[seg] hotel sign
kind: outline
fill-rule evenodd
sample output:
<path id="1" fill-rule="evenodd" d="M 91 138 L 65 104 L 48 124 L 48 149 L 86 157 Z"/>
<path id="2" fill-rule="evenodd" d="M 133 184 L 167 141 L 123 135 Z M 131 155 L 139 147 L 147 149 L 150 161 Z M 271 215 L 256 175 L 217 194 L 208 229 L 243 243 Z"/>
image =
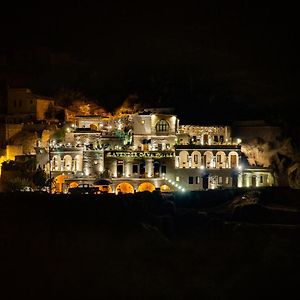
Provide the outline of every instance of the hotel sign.
<path id="1" fill-rule="evenodd" d="M 111 151 L 106 154 L 107 159 L 108 158 L 151 158 L 155 159 L 166 158 L 171 158 L 175 157 L 175 152 L 157 152 L 153 151 L 149 152 L 137 151 L 124 152 L 120 151 Z"/>

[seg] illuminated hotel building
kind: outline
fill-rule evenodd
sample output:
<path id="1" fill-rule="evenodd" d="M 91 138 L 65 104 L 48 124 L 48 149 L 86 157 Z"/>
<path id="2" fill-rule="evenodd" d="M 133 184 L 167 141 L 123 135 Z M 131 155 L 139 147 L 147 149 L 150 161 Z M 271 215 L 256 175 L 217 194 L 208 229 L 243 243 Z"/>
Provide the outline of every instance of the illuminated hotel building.
<path id="1" fill-rule="evenodd" d="M 230 126 L 198 126 L 180 125 L 177 116 L 164 109 L 148 109 L 147 111 L 108 118 L 97 116 L 76 116 L 76 123 L 67 130 L 64 142 L 50 141 L 48 157 L 50 161 L 47 169 L 56 180 L 56 192 L 66 192 L 71 187 L 84 183 L 93 184 L 101 178 L 109 181 L 109 191 L 114 192 L 131 193 L 141 191 L 159 189 L 163 192 L 174 191 L 190 191 L 232 187 L 256 187 L 273 185 L 273 177 L 270 169 L 249 167 L 242 158 L 241 147 L 241 140 L 231 138 Z"/>

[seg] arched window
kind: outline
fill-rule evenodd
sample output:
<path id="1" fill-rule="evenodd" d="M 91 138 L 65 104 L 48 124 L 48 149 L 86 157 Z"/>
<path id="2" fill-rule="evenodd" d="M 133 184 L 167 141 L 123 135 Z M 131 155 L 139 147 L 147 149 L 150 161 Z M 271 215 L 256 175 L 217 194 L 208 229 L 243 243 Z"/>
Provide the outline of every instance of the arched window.
<path id="1" fill-rule="evenodd" d="M 71 171 L 72 167 L 72 157 L 69 155 L 65 155 L 64 158 L 64 171 Z"/>
<path id="2" fill-rule="evenodd" d="M 54 171 L 61 171 L 61 158 L 59 156 L 55 155 L 56 156 L 53 156 L 51 163 L 51 170 Z"/>
<path id="3" fill-rule="evenodd" d="M 156 131 L 159 132 L 164 132 L 169 131 L 170 127 L 169 123 L 165 120 L 163 119 L 159 121 L 156 125 Z"/>
<path id="4" fill-rule="evenodd" d="M 179 154 L 179 168 L 187 168 L 190 166 L 188 165 L 189 159 L 189 153 L 186 151 L 181 151 Z"/>

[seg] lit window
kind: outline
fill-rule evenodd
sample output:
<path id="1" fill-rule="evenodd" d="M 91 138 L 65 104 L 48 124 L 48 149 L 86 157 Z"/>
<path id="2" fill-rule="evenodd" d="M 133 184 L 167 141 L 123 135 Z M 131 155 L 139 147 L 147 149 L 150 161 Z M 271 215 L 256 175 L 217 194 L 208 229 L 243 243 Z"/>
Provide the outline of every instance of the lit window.
<path id="1" fill-rule="evenodd" d="M 229 177 L 226 177 L 226 184 L 229 184 Z"/>
<path id="2" fill-rule="evenodd" d="M 195 154 L 194 157 L 194 163 L 197 164 L 198 164 L 199 160 L 198 162 L 198 155 Z"/>
<path id="3" fill-rule="evenodd" d="M 164 132 L 169 131 L 170 127 L 167 121 L 162 119 L 162 120 L 159 121 L 156 125 L 156 131 L 159 132 Z"/>
<path id="4" fill-rule="evenodd" d="M 219 177 L 218 179 L 218 183 L 221 184 L 222 184 L 222 177 Z"/>
<path id="5" fill-rule="evenodd" d="M 194 177 L 196 178 L 196 184 L 199 184 L 200 182 L 200 177 L 198 176 Z"/>
<path id="6" fill-rule="evenodd" d="M 176 181 L 179 182 L 180 180 L 179 176 L 176 176 Z"/>

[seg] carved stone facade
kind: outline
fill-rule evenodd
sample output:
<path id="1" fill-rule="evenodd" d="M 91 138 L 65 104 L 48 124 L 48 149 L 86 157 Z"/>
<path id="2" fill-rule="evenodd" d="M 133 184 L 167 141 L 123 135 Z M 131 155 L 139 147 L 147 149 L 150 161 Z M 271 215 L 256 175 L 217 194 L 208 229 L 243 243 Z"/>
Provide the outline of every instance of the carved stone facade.
<path id="1" fill-rule="evenodd" d="M 193 126 L 185 125 L 179 126 L 178 116 L 165 112 L 158 112 L 145 111 L 135 114 L 118 117 L 107 118 L 94 116 L 79 116 L 66 134 L 65 140 L 61 143 L 51 141 L 49 154 L 50 162 L 49 171 L 51 177 L 64 176 L 60 186 L 55 190 L 67 192 L 69 185 L 84 183 L 94 184 L 99 178 L 104 178 L 110 181 L 110 191 L 117 193 L 121 192 L 125 193 L 130 192 L 159 189 L 164 192 L 169 191 L 179 191 L 198 190 L 231 187 L 254 187 L 273 185 L 273 179 L 271 170 L 262 168 L 252 169 L 242 162 L 241 141 L 232 139 L 229 126 Z"/>

